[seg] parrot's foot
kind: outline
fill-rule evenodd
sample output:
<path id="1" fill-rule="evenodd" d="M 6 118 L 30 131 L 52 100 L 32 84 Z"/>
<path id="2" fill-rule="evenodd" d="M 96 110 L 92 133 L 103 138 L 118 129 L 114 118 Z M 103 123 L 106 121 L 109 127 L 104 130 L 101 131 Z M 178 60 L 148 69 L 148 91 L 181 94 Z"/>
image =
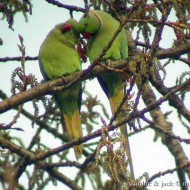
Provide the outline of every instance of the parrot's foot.
<path id="1" fill-rule="evenodd" d="M 106 60 L 106 65 L 109 67 L 113 67 L 113 63 L 112 65 L 113 60 L 109 59 Z"/>
<path id="2" fill-rule="evenodd" d="M 66 83 L 65 76 L 61 76 L 61 78 L 64 84 Z"/>
<path id="3" fill-rule="evenodd" d="M 108 59 L 106 61 L 105 67 L 110 71 L 119 72 L 117 73 L 122 72 L 122 70 L 114 68 L 115 65 L 113 61 L 114 60 Z"/>

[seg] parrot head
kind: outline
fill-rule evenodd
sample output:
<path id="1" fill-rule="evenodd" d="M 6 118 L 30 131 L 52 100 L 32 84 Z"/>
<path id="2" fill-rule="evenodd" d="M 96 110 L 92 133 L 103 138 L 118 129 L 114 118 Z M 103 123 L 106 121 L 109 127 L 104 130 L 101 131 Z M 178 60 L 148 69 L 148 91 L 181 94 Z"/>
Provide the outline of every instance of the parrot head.
<path id="1" fill-rule="evenodd" d="M 65 41 L 66 38 L 68 41 L 72 41 L 76 44 L 77 43 L 80 36 L 79 29 L 78 29 L 79 27 L 78 22 L 74 19 L 72 18 L 68 20 L 64 23 L 59 24 L 55 26 L 55 31 L 57 35 L 56 36 L 60 39 L 58 40 Z"/>
<path id="2" fill-rule="evenodd" d="M 89 12 L 84 14 L 81 18 L 79 22 L 80 27 L 80 31 L 84 38 L 89 39 L 98 32 L 101 26 L 101 21 L 97 14 L 96 13 L 92 11 Z"/>

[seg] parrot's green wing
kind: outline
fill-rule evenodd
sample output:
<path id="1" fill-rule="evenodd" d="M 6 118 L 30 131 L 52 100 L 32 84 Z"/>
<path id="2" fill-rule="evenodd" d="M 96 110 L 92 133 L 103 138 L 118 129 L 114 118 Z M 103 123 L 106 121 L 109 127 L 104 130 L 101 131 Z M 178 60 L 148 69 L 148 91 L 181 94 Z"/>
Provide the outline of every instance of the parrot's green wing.
<path id="1" fill-rule="evenodd" d="M 39 53 L 39 58 L 40 68 L 43 75 L 46 80 L 50 80 L 58 78 L 64 76 L 72 74 L 77 71 L 81 71 L 81 62 L 78 54 L 75 48 L 79 38 L 79 34 L 77 30 L 77 22 L 73 19 L 71 19 L 66 22 L 61 24 L 56 25 L 54 29 L 50 31 L 46 38 L 41 46 Z M 82 137 L 82 132 L 80 118 L 81 94 L 81 83 L 78 83 L 62 92 L 55 93 L 55 99 L 63 115 L 65 122 L 66 130 L 68 134 L 70 140 L 73 140 Z M 74 147 L 77 159 L 81 157 L 82 151 L 82 145 L 78 145 Z"/>
<path id="2" fill-rule="evenodd" d="M 80 31 L 84 37 L 88 38 L 89 57 L 91 62 L 95 60 L 99 56 L 102 51 L 104 47 L 106 47 L 119 27 L 119 22 L 117 21 L 107 13 L 99 10 L 92 10 L 87 13 L 83 15 L 79 22 L 80 27 Z M 113 115 L 122 101 L 124 96 L 122 81 L 120 74 L 115 72 L 109 72 L 98 77 L 98 80 L 102 88 L 109 99 L 112 112 Z M 127 36 L 124 29 L 118 34 L 118 35 L 106 53 L 104 57 L 106 59 L 116 60 L 128 57 L 128 43 Z M 128 138 L 126 138 L 127 149 L 127 155 L 130 160 L 130 149 L 129 145 Z M 121 132 L 125 134 L 126 126 L 121 126 Z M 122 117 L 121 114 L 116 120 L 120 121 Z"/>

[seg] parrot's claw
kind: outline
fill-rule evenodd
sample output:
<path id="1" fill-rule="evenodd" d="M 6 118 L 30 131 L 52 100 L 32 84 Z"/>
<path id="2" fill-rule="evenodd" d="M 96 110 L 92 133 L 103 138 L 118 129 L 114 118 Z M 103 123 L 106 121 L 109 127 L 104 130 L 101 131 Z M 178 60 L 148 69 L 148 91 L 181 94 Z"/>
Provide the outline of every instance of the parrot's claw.
<path id="1" fill-rule="evenodd" d="M 113 67 L 112 62 L 112 60 L 111 59 L 107 59 L 106 61 L 106 65 L 109 67 Z"/>
<path id="2" fill-rule="evenodd" d="M 61 78 L 64 84 L 66 81 L 65 80 L 65 76 L 61 76 Z"/>

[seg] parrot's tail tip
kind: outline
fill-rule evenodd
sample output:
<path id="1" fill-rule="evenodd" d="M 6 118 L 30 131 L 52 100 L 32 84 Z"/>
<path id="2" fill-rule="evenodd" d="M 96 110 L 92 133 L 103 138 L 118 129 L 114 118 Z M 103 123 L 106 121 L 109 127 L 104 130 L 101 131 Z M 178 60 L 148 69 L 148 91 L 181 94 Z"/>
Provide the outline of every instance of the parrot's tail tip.
<path id="1" fill-rule="evenodd" d="M 74 147 L 75 156 L 78 161 L 82 156 L 82 150 L 83 146 L 82 145 L 78 145 Z"/>

